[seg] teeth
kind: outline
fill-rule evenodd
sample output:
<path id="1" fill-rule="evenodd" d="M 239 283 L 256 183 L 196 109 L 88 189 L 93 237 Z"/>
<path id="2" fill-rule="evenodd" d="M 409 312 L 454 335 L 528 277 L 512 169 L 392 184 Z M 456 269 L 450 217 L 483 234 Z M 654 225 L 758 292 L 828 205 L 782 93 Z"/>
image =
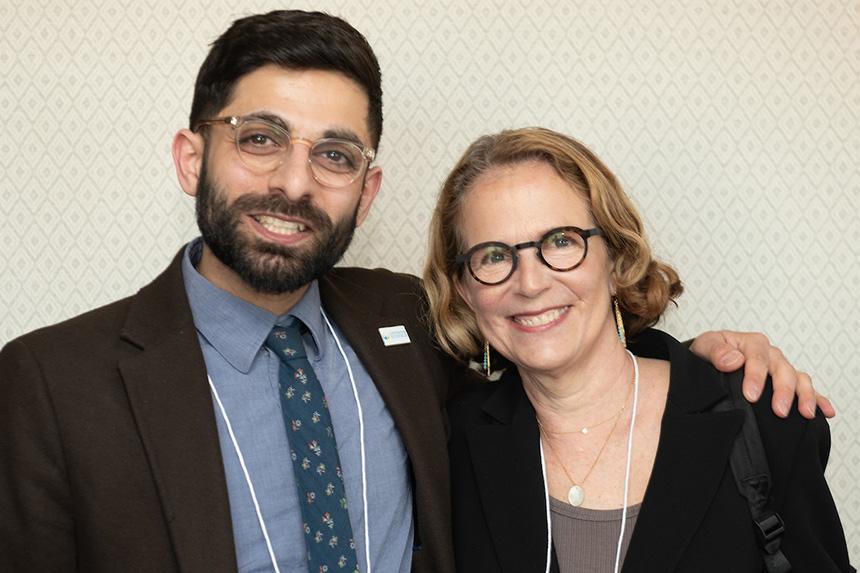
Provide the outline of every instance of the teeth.
<path id="1" fill-rule="evenodd" d="M 530 327 L 535 327 L 544 325 L 550 323 L 558 318 L 567 311 L 568 306 L 563 308 L 550 310 L 539 315 L 525 317 L 521 316 L 515 316 L 513 320 L 522 325 Z"/>
<path id="2" fill-rule="evenodd" d="M 265 228 L 270 231 L 281 234 L 292 234 L 304 231 L 307 227 L 303 224 L 291 221 L 286 221 L 279 218 L 268 216 L 258 216 L 254 218 Z"/>

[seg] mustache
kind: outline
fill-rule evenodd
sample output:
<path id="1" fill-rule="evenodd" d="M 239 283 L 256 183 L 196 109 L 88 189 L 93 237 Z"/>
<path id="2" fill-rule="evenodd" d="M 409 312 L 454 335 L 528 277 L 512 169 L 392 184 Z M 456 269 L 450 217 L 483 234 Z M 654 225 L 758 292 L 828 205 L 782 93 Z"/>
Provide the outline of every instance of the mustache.
<path id="1" fill-rule="evenodd" d="M 246 194 L 236 199 L 231 208 L 234 213 L 254 211 L 263 211 L 288 217 L 301 218 L 315 230 L 324 231 L 333 228 L 333 223 L 326 213 L 312 204 L 307 196 L 298 201 L 293 201 L 280 194 L 268 194 L 264 195 Z"/>

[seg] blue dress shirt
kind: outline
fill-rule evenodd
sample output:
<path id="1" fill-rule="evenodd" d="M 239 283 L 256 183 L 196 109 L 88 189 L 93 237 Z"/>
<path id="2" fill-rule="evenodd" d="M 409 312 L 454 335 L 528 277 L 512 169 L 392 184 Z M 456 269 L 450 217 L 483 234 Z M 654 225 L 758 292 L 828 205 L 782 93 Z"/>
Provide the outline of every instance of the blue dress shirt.
<path id="1" fill-rule="evenodd" d="M 278 359 L 264 345 L 265 338 L 276 324 L 285 325 L 291 316 L 299 319 L 309 328 L 303 340 L 311 364 L 324 389 L 335 428 L 360 570 L 365 571 L 366 544 L 358 409 L 344 359 L 334 339 L 336 333 L 352 369 L 364 420 L 370 550 L 373 571 L 386 572 L 410 572 L 413 540 L 412 503 L 407 454 L 391 416 L 369 375 L 336 325 L 332 324 L 334 334 L 323 320 L 318 284 L 314 281 L 301 300 L 285 315 L 280 317 L 220 289 L 199 274 L 195 267 L 203 250 L 200 238 L 188 244 L 183 260 L 183 277 L 208 374 L 217 390 L 241 449 L 281 572 L 303 572 L 308 570 L 302 521 L 278 394 Z M 239 572 L 272 571 L 271 561 L 248 487 L 225 422 L 213 399 L 230 503 Z"/>

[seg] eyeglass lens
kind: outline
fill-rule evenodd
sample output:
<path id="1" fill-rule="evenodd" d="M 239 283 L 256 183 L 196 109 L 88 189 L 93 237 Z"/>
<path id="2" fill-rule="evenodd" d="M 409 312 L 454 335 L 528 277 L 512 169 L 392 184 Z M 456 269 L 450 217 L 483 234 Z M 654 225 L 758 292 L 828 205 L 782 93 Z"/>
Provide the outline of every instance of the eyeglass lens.
<path id="1" fill-rule="evenodd" d="M 543 237 L 537 246 L 540 252 L 540 257 L 545 264 L 554 270 L 563 271 L 572 269 L 582 261 L 586 252 L 586 243 L 582 236 L 571 228 L 560 228 L 552 231 Z M 487 284 L 496 284 L 504 281 L 513 273 L 516 255 L 516 248 L 502 243 L 490 243 L 473 252 L 468 262 L 470 270 L 475 278 Z"/>
<path id="2" fill-rule="evenodd" d="M 236 127 L 236 139 L 240 157 L 247 166 L 258 171 L 271 171 L 280 165 L 286 153 L 290 150 L 292 143 L 289 133 L 265 121 L 246 120 Z M 348 185 L 360 176 L 367 160 L 358 146 L 348 141 L 333 139 L 322 139 L 312 143 L 309 156 L 312 170 L 315 177 L 321 184 L 336 187 Z"/>

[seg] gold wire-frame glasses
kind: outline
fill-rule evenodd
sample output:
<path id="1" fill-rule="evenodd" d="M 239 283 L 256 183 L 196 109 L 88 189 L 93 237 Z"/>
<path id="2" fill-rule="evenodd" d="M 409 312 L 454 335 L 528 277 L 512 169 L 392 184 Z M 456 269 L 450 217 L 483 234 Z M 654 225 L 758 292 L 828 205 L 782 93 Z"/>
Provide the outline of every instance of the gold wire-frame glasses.
<path id="1" fill-rule="evenodd" d="M 198 131 L 202 126 L 213 125 L 227 125 L 232 128 L 239 158 L 251 170 L 262 174 L 274 171 L 281 165 L 295 144 L 303 144 L 309 148 L 308 162 L 314 179 L 322 185 L 333 188 L 345 187 L 361 177 L 375 157 L 375 150 L 350 140 L 339 138 L 324 138 L 312 140 L 292 136 L 286 128 L 266 118 L 255 116 L 231 116 L 200 120 L 194 125 L 194 131 Z"/>

